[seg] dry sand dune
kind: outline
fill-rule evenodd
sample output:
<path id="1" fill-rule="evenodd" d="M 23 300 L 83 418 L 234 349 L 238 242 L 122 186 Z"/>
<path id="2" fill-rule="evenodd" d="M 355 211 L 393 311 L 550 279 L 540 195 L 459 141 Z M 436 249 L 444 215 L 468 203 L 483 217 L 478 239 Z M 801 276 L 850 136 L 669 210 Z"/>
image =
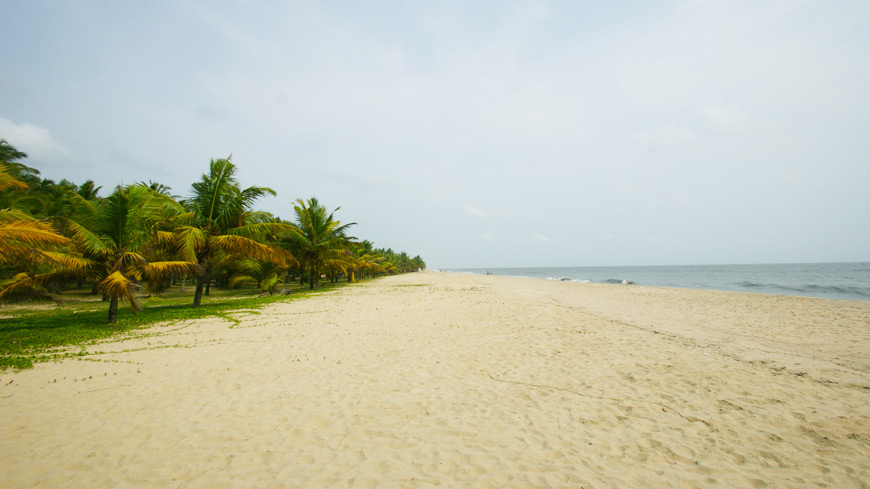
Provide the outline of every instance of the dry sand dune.
<path id="1" fill-rule="evenodd" d="M 218 318 L 161 326 L 88 348 L 94 355 L 0 376 L 0 486 L 13 488 L 36 487 L 320 488 L 583 487 L 867 487 L 870 483 L 870 303 L 630 286 L 612 286 L 426 272 L 382 279 L 308 299 L 269 306 L 259 314 L 239 311 L 232 322 Z"/>

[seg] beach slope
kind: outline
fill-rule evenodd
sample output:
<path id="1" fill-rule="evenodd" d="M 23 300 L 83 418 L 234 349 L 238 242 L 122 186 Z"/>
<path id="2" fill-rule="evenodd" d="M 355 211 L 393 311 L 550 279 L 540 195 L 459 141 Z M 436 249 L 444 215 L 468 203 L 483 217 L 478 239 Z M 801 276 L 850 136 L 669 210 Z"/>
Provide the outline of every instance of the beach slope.
<path id="1" fill-rule="evenodd" d="M 204 488 L 257 487 L 269 488 L 562 487 L 868 487 L 870 473 L 870 303 L 724 292 L 577 283 L 426 272 L 379 279 L 313 297 L 219 318 L 158 326 L 86 347 L 86 356 L 0 375 L 0 486 L 11 488 L 46 487 Z"/>

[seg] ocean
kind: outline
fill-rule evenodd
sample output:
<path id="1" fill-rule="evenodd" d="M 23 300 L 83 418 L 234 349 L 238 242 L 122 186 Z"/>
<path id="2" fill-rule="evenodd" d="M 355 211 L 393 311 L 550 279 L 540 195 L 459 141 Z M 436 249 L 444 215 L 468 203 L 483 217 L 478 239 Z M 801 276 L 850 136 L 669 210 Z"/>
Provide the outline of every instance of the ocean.
<path id="1" fill-rule="evenodd" d="M 449 269 L 445 271 L 567 281 L 635 285 L 644 285 L 762 293 L 853 300 L 870 300 L 870 262 L 849 263 L 722 265 L 644 266 L 614 267 L 581 267 Z"/>

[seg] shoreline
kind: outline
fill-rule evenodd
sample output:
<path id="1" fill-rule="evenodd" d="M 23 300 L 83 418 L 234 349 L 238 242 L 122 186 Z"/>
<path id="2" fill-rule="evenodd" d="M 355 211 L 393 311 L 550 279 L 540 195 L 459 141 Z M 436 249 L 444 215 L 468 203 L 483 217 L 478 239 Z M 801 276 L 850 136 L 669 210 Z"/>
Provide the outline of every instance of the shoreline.
<path id="1" fill-rule="evenodd" d="M 129 487 L 428 487 L 637 487 L 772 487 L 819 484 L 845 488 L 870 482 L 870 303 L 697 289 L 574 283 L 443 272 L 423 272 L 379 279 L 298 301 L 227 313 L 234 321 L 214 317 L 158 326 L 85 347 L 88 355 L 0 376 L 2 478 L 8 487 L 78 487 L 118 485 Z"/>
<path id="2" fill-rule="evenodd" d="M 866 262 L 838 262 L 832 263 L 738 264 L 734 265 L 683 265 L 571 267 L 471 268 L 444 269 L 448 272 L 498 276 L 534 278 L 571 282 L 653 286 L 743 292 L 833 299 L 870 301 L 870 265 Z"/>
<path id="3" fill-rule="evenodd" d="M 608 282 L 597 282 L 593 281 L 550 277 L 536 277 L 516 275 L 481 274 L 470 272 L 446 270 L 425 271 L 424 273 L 452 274 L 460 276 L 492 277 L 498 278 L 539 281 L 550 283 L 558 283 L 613 287 L 625 287 L 663 289 L 670 289 L 678 291 L 712 292 L 730 294 L 747 294 L 751 296 L 765 296 L 841 302 L 870 303 L 870 299 L 836 298 L 801 295 L 795 295 L 783 293 L 753 291 L 749 290 L 736 290 L 692 287 L 665 285 L 658 285 L 630 282 L 626 283 Z"/>

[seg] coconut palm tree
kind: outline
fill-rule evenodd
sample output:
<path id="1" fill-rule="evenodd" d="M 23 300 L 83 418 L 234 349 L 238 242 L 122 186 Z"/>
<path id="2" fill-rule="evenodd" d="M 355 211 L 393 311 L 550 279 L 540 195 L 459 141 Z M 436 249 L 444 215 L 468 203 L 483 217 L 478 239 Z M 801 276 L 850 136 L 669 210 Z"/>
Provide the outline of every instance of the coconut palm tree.
<path id="1" fill-rule="evenodd" d="M 79 196 L 87 200 L 96 200 L 98 197 L 98 193 L 102 187 L 97 185 L 91 180 L 86 180 L 83 184 L 79 185 L 76 192 Z"/>
<path id="2" fill-rule="evenodd" d="M 41 173 L 33 168 L 29 167 L 17 161 L 27 157 L 26 153 L 19 151 L 8 143 L 5 139 L 0 139 L 0 166 L 5 167 L 5 171 L 17 179 L 22 181 L 26 184 L 29 184 L 40 181 L 37 176 Z"/>
<path id="3" fill-rule="evenodd" d="M 274 295 L 277 291 L 279 285 L 283 282 L 282 277 L 286 268 L 271 261 L 262 261 L 249 258 L 245 258 L 232 263 L 232 267 L 235 271 L 229 278 L 228 283 L 230 288 L 234 288 L 242 284 L 255 284 L 261 291 L 270 295 Z"/>
<path id="4" fill-rule="evenodd" d="M 0 206 L 0 233 L 0 265 L 13 272 L 11 277 L 5 277 L 0 283 L 0 302 L 15 302 L 29 300 L 50 300 L 51 285 L 75 270 L 80 269 L 84 262 L 59 251 L 70 243 L 69 239 L 58 234 L 48 222 L 37 219 L 23 209 L 8 208 L 10 204 L 20 202 L 30 186 L 20 178 L 39 172 L 14 161 L 26 157 L 25 153 L 16 150 L 4 140 L 0 140 L 0 189 L 3 193 Z"/>
<path id="5" fill-rule="evenodd" d="M 153 260 L 157 249 L 171 242 L 171 235 L 161 231 L 161 227 L 166 225 L 167 216 L 177 215 L 183 211 L 177 203 L 140 185 L 133 185 L 127 187 L 117 186 L 111 195 L 96 202 L 82 200 L 77 208 L 76 218 L 65 221 L 65 227 L 80 250 L 94 264 L 88 269 L 91 276 L 98 281 L 97 288 L 110 301 L 108 319 L 109 324 L 117 321 L 118 301 L 129 301 L 134 312 L 140 308 L 132 292 L 142 286 L 137 282 L 175 274 L 195 274 L 200 270 L 196 263 L 182 260 Z"/>
<path id="6" fill-rule="evenodd" d="M 297 218 L 294 226 L 286 235 L 298 259 L 309 269 L 309 288 L 313 290 L 316 286 L 323 266 L 330 260 L 337 260 L 342 255 L 341 251 L 346 248 L 350 239 L 356 238 L 346 236 L 346 230 L 357 223 L 342 224 L 334 218 L 334 214 L 340 207 L 328 214 L 326 208 L 319 203 L 317 199 L 312 197 L 307 202 L 297 198 L 294 208 Z"/>
<path id="7" fill-rule="evenodd" d="M 0 281 L 0 301 L 8 303 L 35 300 L 52 300 L 51 293 L 56 291 L 56 286 L 60 281 L 68 279 L 74 274 L 89 265 L 88 261 L 62 251 L 71 243 L 69 239 L 56 233 L 50 224 L 33 218 L 24 211 L 5 209 L 0 211 L 0 264 L 15 271 L 11 276 Z"/>
<path id="8" fill-rule="evenodd" d="M 200 265 L 193 305 L 198 308 L 201 304 L 203 292 L 210 282 L 212 273 L 221 261 L 231 256 L 247 257 L 284 264 L 292 262 L 294 258 L 286 251 L 265 243 L 291 227 L 279 222 L 260 222 L 252 217 L 251 208 L 256 200 L 265 195 L 277 195 L 272 189 L 265 187 L 251 187 L 241 190 L 235 177 L 236 166 L 227 159 L 211 160 L 209 174 L 203 174 L 200 181 L 193 184 L 193 195 L 183 203 L 190 213 L 190 223 L 176 229 L 184 258 Z"/>
<path id="9" fill-rule="evenodd" d="M 25 190 L 28 188 L 27 184 L 17 178 L 10 173 L 4 166 L 0 166 L 0 191 L 5 191 L 10 189 Z"/>

